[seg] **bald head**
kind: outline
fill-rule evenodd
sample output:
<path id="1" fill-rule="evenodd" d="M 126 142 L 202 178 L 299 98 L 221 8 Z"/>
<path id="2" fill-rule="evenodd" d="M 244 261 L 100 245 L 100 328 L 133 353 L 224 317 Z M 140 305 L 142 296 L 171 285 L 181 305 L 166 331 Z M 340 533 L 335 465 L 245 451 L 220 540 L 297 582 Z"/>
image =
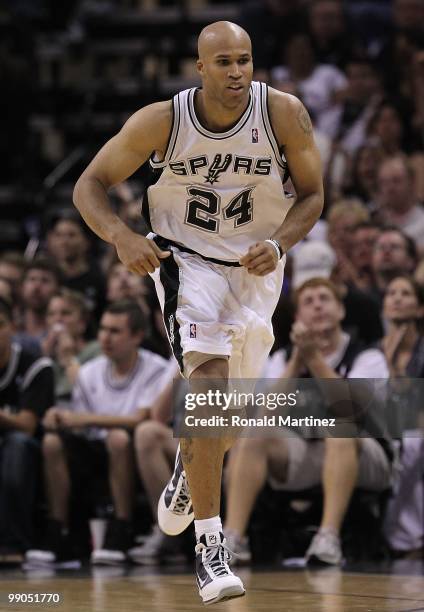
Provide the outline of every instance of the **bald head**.
<path id="1" fill-rule="evenodd" d="M 251 54 L 251 41 L 249 36 L 245 30 L 236 24 L 226 21 L 219 21 L 206 26 L 201 32 L 198 39 L 198 55 L 201 60 L 224 49 L 237 48 L 244 48 Z"/>

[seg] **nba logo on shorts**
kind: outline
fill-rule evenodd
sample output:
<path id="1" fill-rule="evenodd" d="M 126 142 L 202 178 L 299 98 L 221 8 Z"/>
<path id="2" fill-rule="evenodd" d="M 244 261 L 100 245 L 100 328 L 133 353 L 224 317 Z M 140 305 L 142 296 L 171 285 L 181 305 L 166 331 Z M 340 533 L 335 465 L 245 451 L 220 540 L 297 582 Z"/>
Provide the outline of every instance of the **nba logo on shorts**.
<path id="1" fill-rule="evenodd" d="M 253 128 L 252 131 L 252 143 L 258 143 L 259 139 L 259 133 L 257 128 Z"/>
<path id="2" fill-rule="evenodd" d="M 196 324 L 190 324 L 190 338 L 195 338 L 197 337 L 197 333 Z"/>

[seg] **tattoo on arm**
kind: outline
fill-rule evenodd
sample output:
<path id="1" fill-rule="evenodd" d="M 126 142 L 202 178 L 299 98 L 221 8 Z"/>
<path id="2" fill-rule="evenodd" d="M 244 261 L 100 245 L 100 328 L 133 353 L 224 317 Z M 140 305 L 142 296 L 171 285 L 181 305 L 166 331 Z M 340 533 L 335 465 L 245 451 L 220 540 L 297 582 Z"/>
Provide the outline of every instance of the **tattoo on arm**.
<path id="1" fill-rule="evenodd" d="M 181 444 L 180 449 L 181 447 L 181 454 L 184 467 L 185 466 L 191 463 L 193 459 L 193 453 L 191 448 L 192 446 L 193 440 L 190 438 L 185 438 L 180 440 Z"/>
<path id="2" fill-rule="evenodd" d="M 305 133 L 309 135 L 311 135 L 313 130 L 311 121 L 308 113 L 303 105 L 301 105 L 301 107 L 298 112 L 297 117 L 298 122 L 300 126 Z"/>

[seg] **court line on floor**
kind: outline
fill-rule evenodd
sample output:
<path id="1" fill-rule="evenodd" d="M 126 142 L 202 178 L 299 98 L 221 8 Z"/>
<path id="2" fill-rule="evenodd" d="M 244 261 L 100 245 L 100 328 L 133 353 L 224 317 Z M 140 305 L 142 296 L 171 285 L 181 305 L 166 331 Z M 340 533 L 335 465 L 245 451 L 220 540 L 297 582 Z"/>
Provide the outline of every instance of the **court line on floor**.
<path id="1" fill-rule="evenodd" d="M 314 595 L 337 595 L 343 597 L 353 597 L 370 598 L 381 599 L 385 600 L 389 599 L 396 601 L 424 601 L 420 598 L 414 597 L 385 596 L 367 594 L 339 592 L 323 592 L 303 590 L 297 590 L 283 589 L 268 587 L 259 588 L 257 587 L 248 587 L 248 591 L 269 592 L 296 593 Z M 417 610 L 424 610 L 424 608 L 420 608 L 422 609 Z M 409 612 L 408 610 L 403 612 Z"/>
<path id="2" fill-rule="evenodd" d="M 248 587 L 248 592 L 257 592 L 286 593 L 316 595 L 337 595 L 343 597 L 351 597 L 372 598 L 386 600 L 390 599 L 394 601 L 416 602 L 420 602 L 424 600 L 418 597 L 401 597 L 393 595 L 387 596 L 369 594 L 338 592 L 321 592 L 305 590 L 304 589 L 300 590 L 286 589 L 274 587 Z M 188 583 L 180 581 L 176 582 L 172 581 L 173 586 L 174 585 L 188 586 Z M 424 611 L 424 608 L 419 608 L 416 610 L 406 610 L 401 612 L 419 612 Z"/>

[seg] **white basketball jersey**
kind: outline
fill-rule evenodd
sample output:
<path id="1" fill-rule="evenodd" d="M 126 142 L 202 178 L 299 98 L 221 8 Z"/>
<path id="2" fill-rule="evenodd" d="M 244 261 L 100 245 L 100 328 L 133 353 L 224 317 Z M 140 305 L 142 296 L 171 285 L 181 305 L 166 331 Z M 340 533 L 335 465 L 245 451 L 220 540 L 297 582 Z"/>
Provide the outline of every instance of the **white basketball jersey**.
<path id="1" fill-rule="evenodd" d="M 283 187 L 283 178 L 288 165 L 282 157 L 268 116 L 267 85 L 252 81 L 248 106 L 236 125 L 226 132 L 211 132 L 201 125 L 196 115 L 194 106 L 195 88 L 182 91 L 173 98 L 173 124 L 165 157 L 160 161 L 150 160 L 151 166 L 160 176 L 156 183 L 149 186 L 143 206 L 143 214 L 150 222 L 153 232 L 187 247 L 204 256 L 227 261 L 237 261 L 256 242 L 269 238 L 282 223 L 293 201 L 286 198 Z"/>

